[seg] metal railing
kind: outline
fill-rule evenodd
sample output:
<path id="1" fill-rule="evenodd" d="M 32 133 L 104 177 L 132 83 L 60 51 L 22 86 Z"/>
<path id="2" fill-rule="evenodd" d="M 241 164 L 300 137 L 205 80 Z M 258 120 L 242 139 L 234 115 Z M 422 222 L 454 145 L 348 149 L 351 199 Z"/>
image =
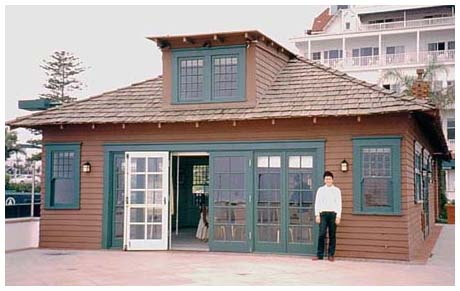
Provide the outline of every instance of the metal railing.
<path id="1" fill-rule="evenodd" d="M 440 63 L 453 62 L 455 61 L 455 50 L 444 50 L 440 51 L 420 51 L 417 58 L 417 52 L 411 52 L 395 54 L 388 54 L 368 56 L 352 57 L 329 59 L 316 60 L 316 61 L 327 66 L 340 69 L 345 68 L 367 67 L 388 66 L 394 66 L 412 64 L 426 64 L 431 61 L 435 61 Z"/>
<path id="2" fill-rule="evenodd" d="M 372 31 L 385 30 L 407 28 L 411 28 L 431 26 L 455 24 L 455 17 L 445 17 L 431 18 L 412 20 L 401 21 L 381 23 L 369 24 L 363 24 L 359 25 L 359 31 Z"/>

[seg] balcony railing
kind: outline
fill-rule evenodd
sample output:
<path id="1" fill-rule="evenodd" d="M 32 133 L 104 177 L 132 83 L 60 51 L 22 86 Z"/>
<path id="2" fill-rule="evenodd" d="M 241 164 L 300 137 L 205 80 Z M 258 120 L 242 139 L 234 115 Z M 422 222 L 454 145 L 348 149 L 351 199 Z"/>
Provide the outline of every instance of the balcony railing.
<path id="1" fill-rule="evenodd" d="M 369 24 L 362 24 L 358 27 L 360 31 L 371 31 L 386 30 L 406 28 L 426 27 L 429 26 L 446 25 L 455 24 L 455 17 L 441 17 L 437 18 L 431 18 L 423 19 L 411 20 L 392 22 L 381 23 Z"/>
<path id="2" fill-rule="evenodd" d="M 395 54 L 387 54 L 370 56 L 352 57 L 316 60 L 316 61 L 328 66 L 339 69 L 343 69 L 375 67 L 397 67 L 401 65 L 414 64 L 426 64 L 433 60 L 439 63 L 454 62 L 455 58 L 455 50 L 444 50 L 442 51 L 419 51 L 419 54 L 417 58 L 417 52 L 411 52 Z"/>

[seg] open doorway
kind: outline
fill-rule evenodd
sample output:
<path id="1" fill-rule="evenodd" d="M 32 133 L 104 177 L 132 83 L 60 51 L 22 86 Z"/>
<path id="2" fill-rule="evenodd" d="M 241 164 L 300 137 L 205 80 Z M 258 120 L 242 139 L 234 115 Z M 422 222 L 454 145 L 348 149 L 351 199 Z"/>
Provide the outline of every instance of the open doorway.
<path id="1" fill-rule="evenodd" d="M 209 251 L 208 241 L 209 237 L 209 214 L 209 156 L 205 153 L 173 153 L 171 163 L 171 191 L 170 220 L 170 248 L 174 250 L 196 250 Z"/>

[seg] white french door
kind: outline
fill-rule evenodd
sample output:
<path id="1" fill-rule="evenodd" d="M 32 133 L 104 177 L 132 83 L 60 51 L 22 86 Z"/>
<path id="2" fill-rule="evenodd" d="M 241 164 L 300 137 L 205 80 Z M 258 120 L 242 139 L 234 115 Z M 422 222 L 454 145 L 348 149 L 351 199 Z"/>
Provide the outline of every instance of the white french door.
<path id="1" fill-rule="evenodd" d="M 124 245 L 125 250 L 166 250 L 168 246 L 168 219 L 169 183 L 168 178 L 169 152 L 125 152 L 126 163 L 125 180 L 125 202 Z"/>

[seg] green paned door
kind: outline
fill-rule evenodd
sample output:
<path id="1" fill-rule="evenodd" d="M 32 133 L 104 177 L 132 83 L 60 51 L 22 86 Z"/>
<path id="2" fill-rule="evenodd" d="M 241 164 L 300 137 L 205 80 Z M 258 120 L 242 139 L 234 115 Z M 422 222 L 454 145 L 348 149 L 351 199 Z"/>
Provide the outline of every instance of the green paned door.
<path id="1" fill-rule="evenodd" d="M 117 153 L 113 155 L 112 164 L 111 171 L 112 169 L 112 182 L 110 194 L 110 198 L 109 202 L 111 206 L 110 208 L 111 212 L 110 214 L 111 218 L 110 241 L 110 247 L 118 248 L 122 247 L 123 241 L 124 219 L 124 200 L 125 182 L 124 178 L 125 172 L 125 157 L 124 153 Z"/>
<path id="2" fill-rule="evenodd" d="M 248 252 L 252 251 L 252 237 L 253 239 L 251 202 L 252 198 L 252 153 L 247 151 L 237 151 L 233 152 L 210 152 L 210 159 L 209 169 L 210 177 L 210 197 L 209 201 L 210 211 L 210 216 L 209 246 L 211 251 L 227 251 Z"/>
<path id="3" fill-rule="evenodd" d="M 254 215 L 254 232 L 255 236 L 254 251 L 265 252 L 312 254 L 316 249 L 316 238 L 317 226 L 314 220 L 314 197 L 318 179 L 318 171 L 314 169 L 315 157 L 315 152 L 298 152 L 275 151 L 271 152 L 257 152 L 255 156 Z"/>

